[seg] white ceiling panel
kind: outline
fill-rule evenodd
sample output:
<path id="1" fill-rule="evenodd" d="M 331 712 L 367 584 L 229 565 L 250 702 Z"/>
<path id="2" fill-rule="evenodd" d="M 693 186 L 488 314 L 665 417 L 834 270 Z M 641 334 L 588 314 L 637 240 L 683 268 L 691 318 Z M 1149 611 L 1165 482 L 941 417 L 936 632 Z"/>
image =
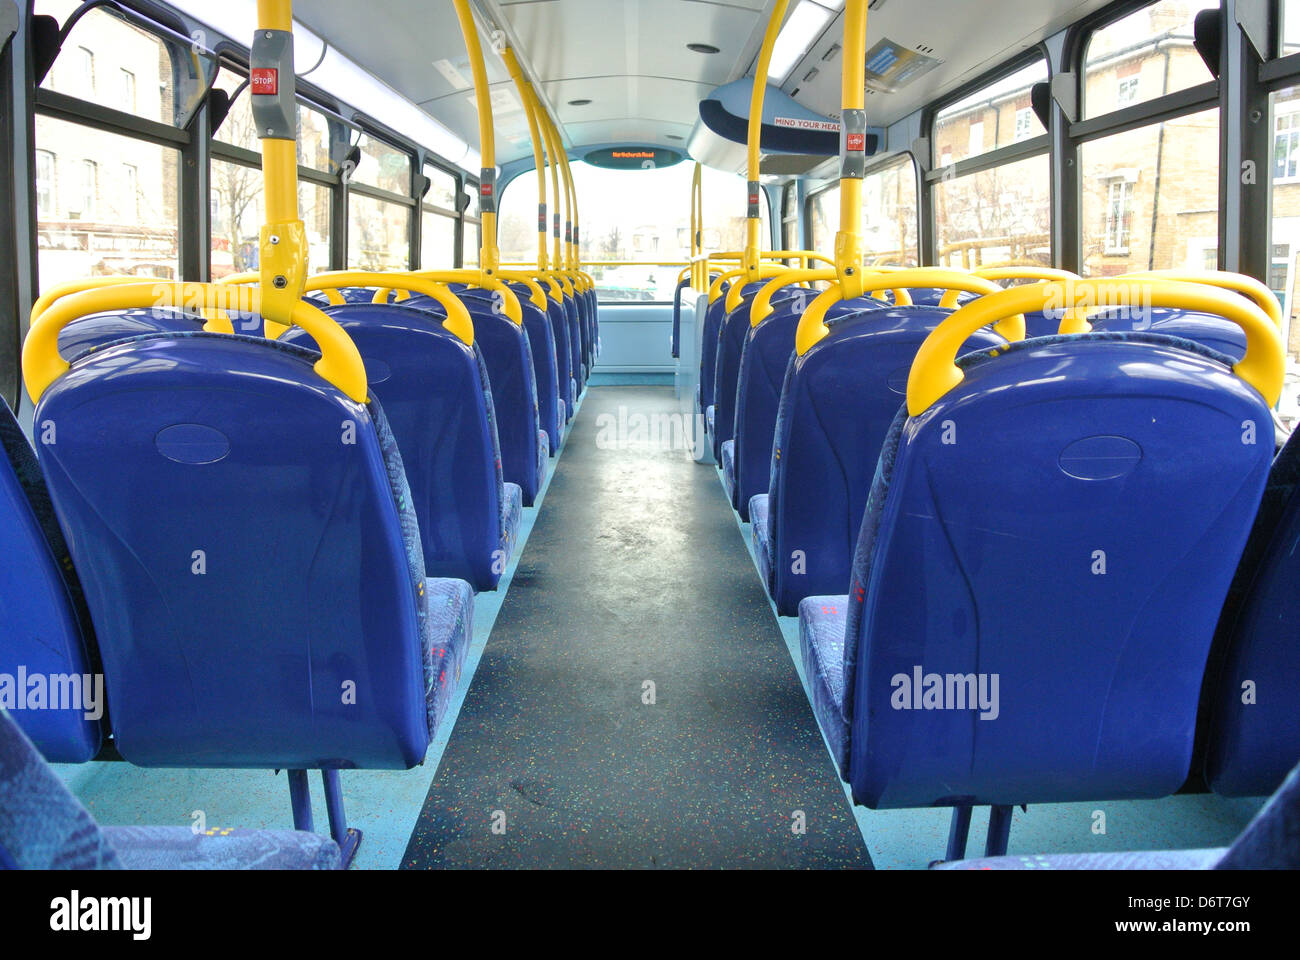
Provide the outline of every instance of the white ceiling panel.
<path id="1" fill-rule="evenodd" d="M 614 141 L 680 145 L 667 137 L 691 129 L 698 116 L 698 102 L 713 88 L 749 73 L 773 0 L 473 0 L 477 7 L 516 41 L 523 62 L 556 112 L 566 140 L 575 145 Z M 887 126 L 1106 4 L 1109 0 L 886 0 L 868 19 L 868 48 L 886 36 L 905 48 L 923 47 L 944 63 L 895 94 L 869 95 L 866 105 L 873 124 Z M 471 78 L 453 6 L 446 0 L 297 0 L 294 11 L 305 24 L 477 148 L 479 143 L 476 111 L 464 83 Z M 841 13 L 792 73 L 784 88 L 818 113 L 838 114 L 840 58 L 822 61 L 823 54 L 839 39 Z M 530 153 L 525 122 L 517 101 L 497 118 L 498 162 L 506 163 Z M 484 38 L 494 90 L 513 93 L 506 71 Z M 717 46 L 719 54 L 703 55 L 686 49 L 692 41 Z M 812 82 L 802 80 L 815 64 L 820 72 Z M 592 99 L 590 106 L 570 107 L 575 99 Z"/>

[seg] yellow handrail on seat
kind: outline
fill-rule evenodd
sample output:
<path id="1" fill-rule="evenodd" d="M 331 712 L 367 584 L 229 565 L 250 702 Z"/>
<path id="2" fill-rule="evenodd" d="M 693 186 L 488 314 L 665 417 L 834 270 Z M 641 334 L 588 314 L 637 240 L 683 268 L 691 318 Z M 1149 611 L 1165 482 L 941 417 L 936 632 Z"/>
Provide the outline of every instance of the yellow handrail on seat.
<path id="1" fill-rule="evenodd" d="M 1285 354 L 1278 329 L 1257 304 L 1212 285 L 1145 278 L 1106 278 L 1032 284 L 1001 290 L 971 301 L 942 322 L 923 342 L 912 365 L 907 386 L 907 405 L 910 416 L 919 416 L 965 378 L 955 363 L 957 352 L 972 333 L 985 326 L 1025 312 L 1064 309 L 1077 314 L 1109 305 L 1138 304 L 1148 307 L 1186 309 L 1215 314 L 1238 324 L 1246 334 L 1246 354 L 1232 367 L 1235 374 L 1257 390 L 1270 407 L 1275 405 L 1282 391 L 1285 368 Z"/>
<path id="2" fill-rule="evenodd" d="M 469 346 L 474 344 L 474 330 L 471 317 L 463 302 L 442 283 L 426 277 L 405 273 L 398 278 L 404 289 L 428 296 L 440 303 L 447 311 L 447 317 L 442 325 Z M 370 288 L 391 288 L 395 279 L 394 273 L 355 271 L 339 271 L 312 276 L 306 280 L 306 291 L 310 292 L 347 287 Z"/>
<path id="3" fill-rule="evenodd" d="M 236 285 L 148 281 L 136 284 L 112 285 L 89 289 L 62 298 L 42 313 L 40 320 L 31 330 L 23 346 L 22 363 L 25 384 L 33 403 L 38 402 L 46 389 L 70 368 L 58 351 L 58 333 L 69 323 L 82 316 L 116 310 L 165 307 L 189 308 L 207 311 L 251 309 L 259 313 L 265 304 L 260 288 L 248 290 Z M 302 328 L 315 340 L 321 351 L 321 359 L 313 366 L 316 372 L 358 403 L 365 403 L 369 397 L 363 361 L 353 342 L 337 323 L 317 308 L 303 301 L 294 301 L 285 320 Z"/>
<path id="4" fill-rule="evenodd" d="M 912 268 L 907 270 L 885 273 L 865 274 L 862 281 L 862 294 L 886 289 L 909 288 L 941 288 L 975 293 L 985 296 L 1002 292 L 1002 288 L 991 281 L 965 273 L 938 268 Z M 796 351 L 801 357 L 830 333 L 824 318 L 830 307 L 843 300 L 841 289 L 833 286 L 818 296 L 806 310 L 796 332 Z M 1025 335 L 1024 316 L 1020 313 L 999 318 L 995 330 L 1006 339 L 1010 341 L 1023 339 Z"/>

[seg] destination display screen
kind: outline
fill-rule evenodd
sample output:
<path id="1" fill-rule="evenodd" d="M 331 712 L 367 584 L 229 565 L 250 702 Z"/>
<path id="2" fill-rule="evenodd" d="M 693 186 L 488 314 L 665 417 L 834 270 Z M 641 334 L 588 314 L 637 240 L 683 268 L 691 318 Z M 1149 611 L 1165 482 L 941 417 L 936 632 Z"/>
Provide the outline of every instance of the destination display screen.
<path id="1" fill-rule="evenodd" d="M 681 153 L 663 148 L 662 147 L 618 147 L 591 151 L 584 156 L 585 163 L 602 168 L 623 170 L 634 169 L 654 169 L 672 166 L 682 161 L 685 157 Z"/>

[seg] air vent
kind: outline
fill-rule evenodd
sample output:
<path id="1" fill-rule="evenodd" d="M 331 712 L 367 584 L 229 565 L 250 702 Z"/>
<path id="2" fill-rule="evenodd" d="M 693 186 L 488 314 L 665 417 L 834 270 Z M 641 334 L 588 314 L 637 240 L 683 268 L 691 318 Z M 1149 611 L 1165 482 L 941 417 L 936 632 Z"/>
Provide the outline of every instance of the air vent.
<path id="1" fill-rule="evenodd" d="M 832 44 L 832 46 L 823 54 L 822 61 L 825 62 L 829 61 L 835 57 L 840 52 L 841 48 L 839 44 Z"/>
<path id="2" fill-rule="evenodd" d="M 929 55 L 934 53 L 934 48 L 923 44 L 918 44 L 915 49 L 919 52 Z"/>
<path id="3" fill-rule="evenodd" d="M 812 68 L 803 78 L 803 83 L 807 83 L 810 82 L 819 75 L 819 70 L 816 68 Z"/>

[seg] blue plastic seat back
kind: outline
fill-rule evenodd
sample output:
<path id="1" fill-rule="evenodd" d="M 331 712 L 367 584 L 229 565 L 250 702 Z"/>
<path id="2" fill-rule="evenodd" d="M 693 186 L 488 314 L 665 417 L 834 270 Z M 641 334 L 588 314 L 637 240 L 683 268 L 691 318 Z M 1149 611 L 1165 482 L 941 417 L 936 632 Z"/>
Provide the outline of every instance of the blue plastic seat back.
<path id="1" fill-rule="evenodd" d="M 758 326 L 748 328 L 741 354 L 734 410 L 735 434 L 733 504 L 744 521 L 749 522 L 749 502 L 752 496 L 769 493 L 775 426 L 786 376 L 795 348 L 795 336 L 804 306 L 811 295 L 802 296 L 795 294 L 778 301 L 773 313 Z M 885 305 L 872 297 L 833 305 L 826 315 L 828 323 L 837 322 L 846 315 Z"/>
<path id="2" fill-rule="evenodd" d="M 372 392 L 380 398 L 403 460 L 420 533 L 426 576 L 465 579 L 479 591 L 495 589 L 500 577 L 499 551 L 509 549 L 504 520 L 504 489 L 488 375 L 479 352 L 442 327 L 443 316 L 403 304 L 356 304 L 326 308 L 326 312 L 349 334 L 364 359 Z M 285 332 L 280 342 L 315 347 L 309 335 L 296 326 Z"/>
<path id="3" fill-rule="evenodd" d="M 1300 687 L 1300 556 L 1300 492 L 1300 440 L 1293 433 L 1274 462 L 1263 499 L 1222 615 L 1202 708 L 1207 722 L 1206 781 L 1215 792 L 1231 796 L 1258 796 L 1274 790 L 1300 756 L 1300 712 L 1296 708 Z M 1259 442 L 1267 443 L 1272 431 L 1269 427 Z"/>
<path id="4" fill-rule="evenodd" d="M 863 522 L 849 585 L 844 657 L 847 775 L 857 801 L 871 807 L 1057 802 L 1166 796 L 1179 788 L 1189 771 L 1198 697 L 1218 615 L 1264 488 L 1272 453 L 1270 409 L 1255 390 L 1232 374 L 1230 359 L 1189 341 L 1149 334 L 1093 334 L 1030 340 L 961 358 L 965 379 L 916 419 L 900 413 L 887 437 Z M 1249 423 L 1262 431 L 1262 442 L 1250 443 Z"/>
<path id="5" fill-rule="evenodd" d="M 733 438 L 736 396 L 741 356 L 750 327 L 749 316 L 753 299 L 766 283 L 756 282 L 745 285 L 740 306 L 721 317 L 717 334 L 712 403 L 715 407 L 713 438 L 715 460 L 721 461 L 721 444 Z M 786 287 L 772 297 L 773 307 L 790 299 L 812 301 L 808 291 L 799 292 L 799 288 Z M 719 302 L 725 301 L 725 297 L 719 297 Z"/>
<path id="6" fill-rule="evenodd" d="M 784 381 L 770 455 L 769 477 L 770 551 L 773 572 L 772 597 L 782 615 L 794 615 L 801 599 L 808 596 L 842 594 L 847 588 L 848 574 L 877 462 L 889 427 L 905 397 L 907 378 L 917 350 L 928 335 L 950 312 L 938 307 L 889 307 L 864 298 L 860 307 L 828 325 L 831 333 L 801 357 L 791 357 Z M 1005 343 L 995 332 L 984 330 L 973 335 L 963 349 L 976 350 Z"/>
<path id="7" fill-rule="evenodd" d="M 908 288 L 907 292 L 914 306 L 938 306 L 943 298 L 949 291 L 943 288 Z M 977 298 L 980 295 L 967 291 L 961 291 L 957 298 L 957 305 L 961 306 Z M 893 290 L 881 290 L 877 296 L 882 300 L 890 304 L 894 303 Z"/>
<path id="8" fill-rule="evenodd" d="M 5 563 L 0 564 L 0 674 L 9 678 L 0 694 L 0 708 L 8 709 L 46 757 L 56 762 L 85 762 L 97 755 L 107 728 L 102 672 L 91 620 L 82 589 L 34 453 L 6 403 L 0 399 L 0 443 L 6 456 L 0 466 L 0 539 L 4 544 Z M 49 423 L 37 427 L 46 442 L 58 442 L 57 424 Z"/>
<path id="9" fill-rule="evenodd" d="M 259 338 L 197 333 L 147 335 L 99 349 L 78 360 L 39 400 L 35 421 L 58 424 L 58 442 L 40 447 L 41 468 L 68 538 L 96 627 L 118 751 L 140 766 L 408 768 L 422 761 L 430 741 L 437 677 L 418 529 L 395 442 L 377 403 L 357 404 L 315 373 L 315 352 Z"/>
<path id="10" fill-rule="evenodd" d="M 547 314 L 530 301 L 531 290 L 521 284 L 510 284 L 520 301 L 524 324 L 532 357 L 540 424 L 547 434 L 550 451 L 557 451 L 562 438 L 563 424 L 559 405 L 565 396 L 561 393 L 554 333 Z"/>
<path id="11" fill-rule="evenodd" d="M 725 294 L 708 304 L 703 325 L 701 345 L 699 387 L 699 411 L 702 415 L 715 401 L 715 381 L 718 339 L 722 322 L 726 314 L 725 305 Z"/>
<path id="12" fill-rule="evenodd" d="M 576 380 L 573 374 L 569 327 L 563 304 L 548 296 L 547 303 L 547 317 L 551 328 L 555 346 L 556 372 L 559 390 L 559 398 L 565 402 L 565 421 L 572 419 L 574 405 L 576 398 Z M 559 449 L 554 444 L 551 449 Z"/>
<path id="13" fill-rule="evenodd" d="M 550 451 L 558 451 L 562 439 L 564 420 L 561 405 L 565 395 L 561 391 L 557 347 L 552 327 L 547 312 L 527 302 L 524 306 L 524 323 L 532 353 L 541 423 L 548 436 Z"/>
<path id="14" fill-rule="evenodd" d="M 203 329 L 203 321 L 182 311 L 161 308 L 157 309 L 138 309 L 109 313 L 93 314 L 82 317 L 64 327 L 59 333 L 58 344 L 60 354 L 65 360 L 72 361 L 97 347 L 122 339 L 154 332 L 194 332 Z M 258 317 L 256 332 L 261 333 L 261 323 Z"/>
<path id="15" fill-rule="evenodd" d="M 539 434 L 541 428 L 531 344 L 525 327 L 515 323 L 497 309 L 489 294 L 485 297 L 473 292 L 464 292 L 462 300 L 472 316 L 475 343 L 487 369 L 493 402 L 504 480 L 521 486 L 524 506 L 532 506 L 543 480 L 544 463 L 539 457 Z M 400 306 L 417 309 L 442 318 L 446 316 L 444 308 L 430 298 L 417 296 L 401 302 Z"/>
<path id="16" fill-rule="evenodd" d="M 580 394 L 586 385 L 587 371 L 584 358 L 583 337 L 575 296 L 566 294 L 564 300 L 564 307 L 569 333 L 572 372 L 577 382 Z"/>
<path id="17" fill-rule="evenodd" d="M 684 291 L 690 286 L 689 278 L 679 282 L 675 290 L 673 305 L 673 323 L 671 337 L 671 356 L 675 359 L 680 358 L 680 344 L 681 322 L 682 299 Z"/>
<path id="18" fill-rule="evenodd" d="M 1095 332 L 1147 332 L 1175 336 L 1190 340 L 1230 356 L 1236 361 L 1244 357 L 1246 343 L 1244 333 L 1238 325 L 1218 316 L 1186 310 L 1155 308 L 1132 309 L 1128 308 L 1113 308 L 1090 314 L 1088 318 Z"/>
<path id="19" fill-rule="evenodd" d="M 575 292 L 575 308 L 578 314 L 581 340 L 581 352 L 583 363 L 588 372 L 589 377 L 593 361 L 593 348 L 590 303 L 587 292 Z"/>
<path id="20" fill-rule="evenodd" d="M 376 290 L 372 288 L 362 287 L 338 288 L 337 292 L 346 304 L 369 304 L 373 302 Z M 333 305 L 325 292 L 321 291 L 313 291 L 305 294 L 303 298 L 314 305 L 322 308 Z M 387 302 L 393 302 L 396 294 L 391 290 L 387 296 Z"/>

